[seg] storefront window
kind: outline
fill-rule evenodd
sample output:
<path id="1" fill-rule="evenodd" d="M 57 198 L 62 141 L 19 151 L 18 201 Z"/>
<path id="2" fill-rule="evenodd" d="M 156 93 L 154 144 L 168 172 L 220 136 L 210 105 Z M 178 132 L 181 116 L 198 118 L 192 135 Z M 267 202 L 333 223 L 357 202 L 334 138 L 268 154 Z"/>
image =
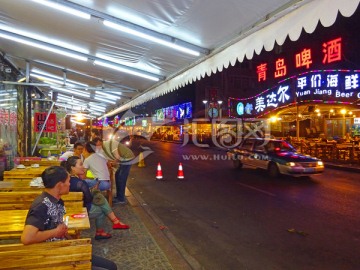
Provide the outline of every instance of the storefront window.
<path id="1" fill-rule="evenodd" d="M 2 178 L 3 171 L 11 169 L 13 166 L 13 162 L 15 154 L 17 151 L 17 94 L 17 90 L 10 86 L 4 85 L 0 85 L 0 173 Z"/>
<path id="2" fill-rule="evenodd" d="M 328 137 L 337 138 L 342 138 L 345 134 L 350 132 L 351 124 L 351 119 L 347 118 L 349 119 L 334 119 L 326 120 L 326 134 Z M 344 122 L 345 124 L 345 130 L 344 127 Z"/>

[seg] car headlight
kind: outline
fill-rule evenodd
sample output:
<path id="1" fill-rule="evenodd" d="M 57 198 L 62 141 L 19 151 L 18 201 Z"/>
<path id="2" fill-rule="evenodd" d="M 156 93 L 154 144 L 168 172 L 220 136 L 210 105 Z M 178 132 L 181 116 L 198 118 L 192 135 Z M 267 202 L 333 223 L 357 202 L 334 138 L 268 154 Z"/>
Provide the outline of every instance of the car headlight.
<path id="1" fill-rule="evenodd" d="M 296 166 L 296 163 L 294 162 L 289 162 L 287 163 L 286 164 L 286 165 L 292 167 Z"/>
<path id="2" fill-rule="evenodd" d="M 319 166 L 324 166 L 324 163 L 322 161 L 318 161 L 317 164 Z"/>

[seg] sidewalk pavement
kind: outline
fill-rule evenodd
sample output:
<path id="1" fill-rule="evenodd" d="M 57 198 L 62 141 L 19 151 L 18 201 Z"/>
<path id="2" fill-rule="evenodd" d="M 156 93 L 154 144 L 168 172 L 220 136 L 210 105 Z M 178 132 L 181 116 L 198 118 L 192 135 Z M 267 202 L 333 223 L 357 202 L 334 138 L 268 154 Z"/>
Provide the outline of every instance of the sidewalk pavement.
<path id="1" fill-rule="evenodd" d="M 183 248 L 168 229 L 134 190 L 127 189 L 126 194 L 128 201 L 128 205 L 114 205 L 113 208 L 117 216 L 125 223 L 132 227 L 128 230 L 112 230 L 110 222 L 106 222 L 106 230 L 112 233 L 112 238 L 107 240 L 92 240 L 94 253 L 112 260 L 118 265 L 118 269 L 125 270 L 179 270 L 202 269 L 201 265 L 192 257 Z M 325 167 L 329 168 L 355 172 L 360 172 L 360 164 L 346 164 L 330 162 L 325 162 Z M 91 230 L 82 232 L 82 237 L 89 237 L 94 238 L 95 232 L 94 220 L 91 220 Z"/>
<path id="2" fill-rule="evenodd" d="M 180 270 L 201 269 L 200 264 L 189 255 L 186 252 L 166 227 L 161 222 L 135 191 L 131 192 L 128 188 L 125 193 L 129 204 L 123 205 L 114 205 L 113 210 L 123 223 L 130 225 L 130 230 L 112 230 L 111 223 L 106 221 L 104 230 L 112 234 L 112 238 L 104 240 L 94 240 L 95 230 L 94 220 L 91 220 L 91 229 L 82 232 L 81 237 L 88 237 L 92 238 L 93 250 L 94 254 L 113 260 L 117 265 L 119 270 Z"/>

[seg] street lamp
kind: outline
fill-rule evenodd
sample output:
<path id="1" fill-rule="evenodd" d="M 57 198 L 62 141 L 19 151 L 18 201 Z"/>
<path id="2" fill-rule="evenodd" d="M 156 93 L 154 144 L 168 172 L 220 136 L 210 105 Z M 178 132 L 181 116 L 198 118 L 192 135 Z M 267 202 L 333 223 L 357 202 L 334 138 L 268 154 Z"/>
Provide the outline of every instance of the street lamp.
<path id="1" fill-rule="evenodd" d="M 207 109 L 206 111 L 208 101 L 206 100 L 204 100 L 202 101 L 205 107 L 204 112 L 204 116 L 206 119 L 207 115 Z"/>
<path id="2" fill-rule="evenodd" d="M 217 102 L 219 105 L 219 117 L 221 120 L 222 116 L 222 110 L 221 106 L 223 102 L 222 100 L 218 100 Z"/>

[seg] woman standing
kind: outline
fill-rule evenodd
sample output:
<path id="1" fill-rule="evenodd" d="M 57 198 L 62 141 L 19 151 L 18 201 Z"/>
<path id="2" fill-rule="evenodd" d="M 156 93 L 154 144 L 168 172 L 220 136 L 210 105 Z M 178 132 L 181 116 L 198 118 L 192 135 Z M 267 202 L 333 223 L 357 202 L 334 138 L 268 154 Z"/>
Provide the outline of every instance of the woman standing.
<path id="1" fill-rule="evenodd" d="M 102 191 L 109 190 L 111 186 L 110 181 L 110 175 L 106 159 L 100 155 L 96 153 L 96 145 L 95 143 L 91 141 L 86 143 L 84 149 L 83 154 L 85 158 L 84 164 L 84 168 L 91 171 L 95 179 L 99 180 L 99 184 L 98 188 Z M 88 183 L 91 188 L 96 182 L 90 180 Z"/>
<path id="2" fill-rule="evenodd" d="M 95 240 L 106 239 L 111 238 L 111 234 L 105 232 L 103 228 L 103 224 L 106 218 L 107 217 L 113 224 L 113 229 L 130 229 L 129 225 L 120 222 L 120 221 L 115 215 L 108 203 L 106 199 L 101 193 L 97 193 L 93 196 L 86 182 L 80 179 L 78 175 L 84 172 L 84 167 L 82 162 L 80 158 L 75 156 L 71 156 L 67 161 L 62 161 L 62 166 L 66 168 L 70 175 L 70 191 L 83 192 L 84 205 L 87 209 L 89 214 L 89 218 L 95 218 L 96 230 Z"/>

